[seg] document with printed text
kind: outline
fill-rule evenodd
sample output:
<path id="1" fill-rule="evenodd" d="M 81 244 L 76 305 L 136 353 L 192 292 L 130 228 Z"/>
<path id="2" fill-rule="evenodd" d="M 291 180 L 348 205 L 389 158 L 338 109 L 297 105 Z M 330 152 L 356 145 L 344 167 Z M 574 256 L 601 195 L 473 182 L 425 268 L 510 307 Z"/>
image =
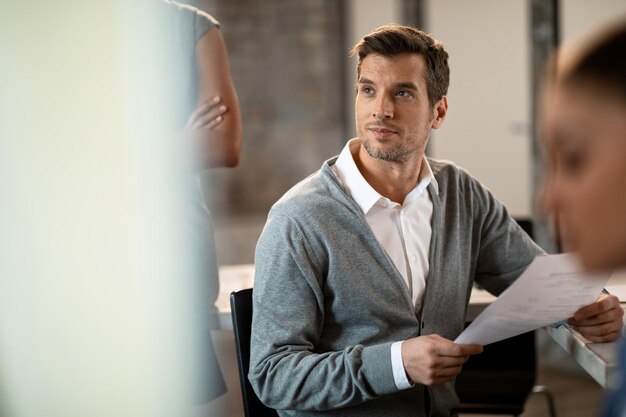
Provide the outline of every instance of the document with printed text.
<path id="1" fill-rule="evenodd" d="M 595 301 L 611 276 L 611 272 L 590 274 L 582 271 L 577 259 L 572 253 L 553 255 L 537 256 L 520 277 L 478 316 L 456 339 L 455 343 L 486 345 L 572 317 L 578 309 Z"/>

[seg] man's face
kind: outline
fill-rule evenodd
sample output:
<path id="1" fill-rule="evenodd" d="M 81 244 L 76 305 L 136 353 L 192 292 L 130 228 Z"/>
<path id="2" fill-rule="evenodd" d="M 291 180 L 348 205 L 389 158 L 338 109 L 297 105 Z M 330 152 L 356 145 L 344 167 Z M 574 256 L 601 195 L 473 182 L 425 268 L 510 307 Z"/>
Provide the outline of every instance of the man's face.
<path id="1" fill-rule="evenodd" d="M 614 97 L 608 98 L 603 94 L 587 87 L 556 87 L 546 103 L 545 121 L 546 145 L 550 164 L 548 177 L 543 194 L 543 201 L 548 211 L 557 216 L 563 239 L 568 248 L 579 252 L 583 264 L 588 268 L 608 268 L 626 266 L 626 104 Z"/>
<path id="2" fill-rule="evenodd" d="M 448 106 L 445 97 L 433 108 L 429 103 L 425 79 L 426 64 L 423 56 L 416 54 L 403 54 L 387 57 L 371 53 L 362 60 L 360 74 L 357 84 L 357 92 L 355 110 L 357 134 L 369 156 L 375 159 L 396 163 L 403 163 L 418 155 L 422 154 L 426 146 L 431 128 L 439 128 Z"/>

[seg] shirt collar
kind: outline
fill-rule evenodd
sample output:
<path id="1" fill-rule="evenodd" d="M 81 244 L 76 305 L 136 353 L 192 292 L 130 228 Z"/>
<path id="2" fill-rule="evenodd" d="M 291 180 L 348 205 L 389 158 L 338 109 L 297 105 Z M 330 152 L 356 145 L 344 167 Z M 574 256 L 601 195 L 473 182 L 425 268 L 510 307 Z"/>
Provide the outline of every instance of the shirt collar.
<path id="1" fill-rule="evenodd" d="M 358 137 L 347 142 L 337 159 L 335 163 L 336 172 L 343 185 L 358 205 L 360 206 L 364 213 L 368 213 L 371 208 L 379 201 L 385 198 L 372 188 L 362 175 L 354 161 L 353 152 L 357 152 L 360 146 L 360 142 Z M 411 191 L 407 197 L 408 202 L 420 194 L 429 184 L 433 184 L 435 193 L 438 194 L 438 185 L 431 168 L 426 158 L 424 156 L 418 183 L 415 188 Z"/>

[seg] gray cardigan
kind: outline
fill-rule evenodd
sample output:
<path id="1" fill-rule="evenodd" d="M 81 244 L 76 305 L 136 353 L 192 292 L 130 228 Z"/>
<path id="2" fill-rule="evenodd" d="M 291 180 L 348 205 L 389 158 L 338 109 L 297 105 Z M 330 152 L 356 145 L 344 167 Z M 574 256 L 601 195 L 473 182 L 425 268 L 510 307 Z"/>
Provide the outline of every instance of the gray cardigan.
<path id="1" fill-rule="evenodd" d="M 509 216 L 504 208 L 477 180 L 451 163 L 429 160 L 439 187 L 438 195 L 431 184 L 428 189 L 433 202 L 430 266 L 422 311 L 416 313 L 406 284 L 367 224 L 363 212 L 342 187 L 331 170 L 335 157 L 325 163 L 321 169 L 292 188 L 272 208 L 256 249 L 256 267 L 249 379 L 261 400 L 284 416 L 452 416 L 458 402 L 452 383 L 427 387 L 418 384 L 409 390 L 397 391 L 393 378 L 390 355 L 390 343 L 422 335 L 435 333 L 452 340 L 463 330 L 469 297 L 474 281 L 493 294 L 500 294 L 541 251 Z"/>

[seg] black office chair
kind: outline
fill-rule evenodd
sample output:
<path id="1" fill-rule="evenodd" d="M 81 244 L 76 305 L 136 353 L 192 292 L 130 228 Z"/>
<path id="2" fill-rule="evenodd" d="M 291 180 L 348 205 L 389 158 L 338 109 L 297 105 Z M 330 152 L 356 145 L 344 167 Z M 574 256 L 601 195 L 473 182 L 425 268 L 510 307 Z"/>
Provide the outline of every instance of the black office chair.
<path id="1" fill-rule="evenodd" d="M 535 393 L 544 395 L 547 401 L 549 416 L 556 417 L 554 401 L 551 393 L 543 386 L 535 386 L 537 361 L 536 360 L 535 332 L 529 332 L 508 339 L 485 346 L 482 354 L 471 357 L 464 365 L 461 373 L 457 377 L 455 387 L 461 402 L 458 412 L 474 414 L 506 414 L 518 416 L 524 411 L 524 406 L 529 396 Z"/>
<path id="2" fill-rule="evenodd" d="M 247 378 L 249 367 L 252 314 L 252 289 L 245 289 L 237 292 L 232 292 L 230 296 L 231 313 L 235 338 L 235 343 L 244 410 L 246 417 L 279 417 L 276 411 L 266 406 L 260 401 Z"/>
<path id="3" fill-rule="evenodd" d="M 535 385 L 537 364 L 535 340 L 535 332 L 533 331 L 485 346 L 482 354 L 472 357 L 464 364 L 461 374 L 457 376 L 455 387 L 461 402 L 458 412 L 463 413 L 494 414 L 508 414 L 518 416 L 523 412 L 525 403 L 531 394 L 540 394 L 546 397 L 550 417 L 556 417 L 556 411 L 553 397 L 551 393 L 545 386 Z M 516 219 L 517 222 L 528 235 L 533 238 L 533 225 L 530 219 Z"/>

